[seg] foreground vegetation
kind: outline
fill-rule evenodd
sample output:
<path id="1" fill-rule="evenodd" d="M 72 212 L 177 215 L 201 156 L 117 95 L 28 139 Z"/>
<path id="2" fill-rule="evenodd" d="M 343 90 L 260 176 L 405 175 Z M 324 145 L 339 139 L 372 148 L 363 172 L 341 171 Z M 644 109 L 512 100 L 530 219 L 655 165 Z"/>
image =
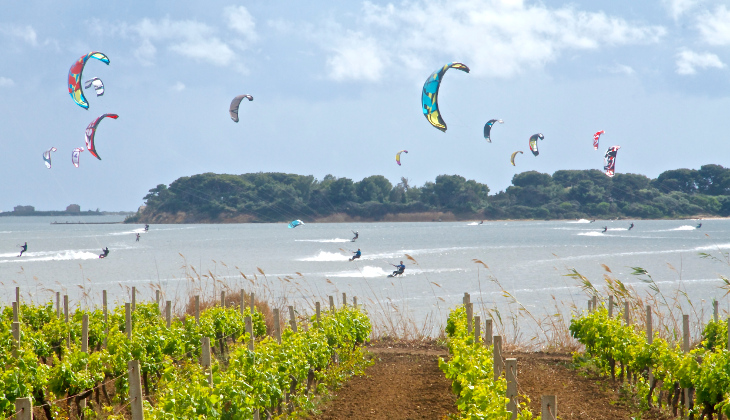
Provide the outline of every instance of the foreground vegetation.
<path id="1" fill-rule="evenodd" d="M 0 319 L 0 416 L 4 418 L 15 414 L 14 400 L 31 396 L 33 406 L 42 409 L 47 419 L 78 418 L 124 419 L 129 409 L 127 362 L 134 359 L 140 361 L 145 401 L 145 417 L 154 419 L 251 418 L 254 410 L 275 415 L 286 409 L 304 411 L 314 408 L 315 395 L 353 375 L 361 372 L 366 363 L 360 346 L 370 333 L 370 320 L 356 308 L 346 307 L 322 314 L 320 322 L 304 318 L 298 333 L 289 328 L 282 332 L 281 343 L 266 335 L 265 317 L 257 310 L 215 307 L 202 312 L 198 324 L 193 317 L 174 320 L 168 329 L 156 303 L 138 304 L 133 314 L 131 339 L 127 338 L 124 307 L 115 309 L 105 324 L 101 310 L 77 311 L 68 324 L 58 317 L 51 303 L 43 306 L 20 304 L 21 344 L 13 358 L 14 340 L 11 334 L 12 308 L 5 308 Z M 210 369 L 200 366 L 201 337 L 209 337 L 215 358 Z M 80 347 L 83 315 L 89 315 L 88 352 L 83 352 Z M 249 350 L 247 344 L 251 337 L 245 332 L 244 319 L 251 315 L 256 341 L 254 351 Z M 72 345 L 65 346 L 68 335 Z"/>
<path id="2" fill-rule="evenodd" d="M 145 195 L 146 207 L 126 221 L 131 222 L 159 222 L 170 216 L 182 214 L 184 222 L 234 220 L 268 222 L 321 218 L 336 214 L 379 220 L 390 214 L 437 212 L 449 212 L 461 218 L 502 219 L 538 219 L 613 218 L 619 217 L 642 218 L 684 217 L 699 215 L 730 216 L 730 170 L 719 165 L 704 165 L 698 170 L 681 169 L 666 171 L 654 179 L 639 174 L 618 174 L 611 179 L 598 170 L 560 170 L 551 175 L 532 171 L 515 174 L 510 187 L 491 196 L 487 185 L 456 175 L 441 175 L 419 187 L 411 185 L 406 177 L 395 185 L 379 174 L 358 181 L 326 175 L 321 181 L 309 176 L 279 173 L 256 173 L 233 175 L 207 173 L 178 179 L 169 185 L 160 184 Z"/>

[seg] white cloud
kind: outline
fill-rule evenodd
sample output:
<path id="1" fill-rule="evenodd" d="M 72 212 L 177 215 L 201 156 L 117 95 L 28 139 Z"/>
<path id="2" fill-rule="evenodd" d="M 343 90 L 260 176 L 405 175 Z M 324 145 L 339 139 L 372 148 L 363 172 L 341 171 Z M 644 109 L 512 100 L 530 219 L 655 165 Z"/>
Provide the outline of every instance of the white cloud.
<path id="1" fill-rule="evenodd" d="M 15 85 L 15 83 L 12 79 L 0 76 L 0 88 L 7 87 L 11 87 Z"/>
<path id="2" fill-rule="evenodd" d="M 28 25 L 24 26 L 11 24 L 0 24 L 0 35 L 4 35 L 16 39 L 20 39 L 24 41 L 32 46 L 36 46 L 38 44 L 37 39 L 37 35 L 35 31 L 32 27 Z"/>
<path id="3" fill-rule="evenodd" d="M 520 0 L 469 0 L 433 1 L 421 0 L 402 4 L 381 6 L 366 2 L 356 29 L 350 32 L 341 29 L 343 25 L 316 35 L 323 48 L 333 52 L 326 61 L 333 67 L 329 75 L 335 79 L 376 80 L 382 73 L 377 71 L 387 62 L 391 61 L 422 73 L 432 68 L 434 62 L 461 60 L 468 64 L 475 74 L 485 76 L 510 77 L 529 68 L 538 68 L 554 60 L 565 50 L 594 50 L 608 46 L 656 43 L 667 33 L 663 27 L 642 25 L 598 12 L 584 12 L 571 7 L 552 9 L 540 4 L 526 5 Z"/>
<path id="4" fill-rule="evenodd" d="M 668 10 L 670 15 L 675 21 L 702 1 L 703 0 L 662 0 Z"/>
<path id="5" fill-rule="evenodd" d="M 608 68 L 608 71 L 612 73 L 619 74 L 632 75 L 636 73 L 634 69 L 632 67 L 625 65 L 620 64 L 616 64 L 613 66 Z"/>
<path id="6" fill-rule="evenodd" d="M 144 65 L 150 65 L 154 62 L 154 57 L 157 51 L 155 47 L 148 39 L 144 39 L 139 47 L 135 49 L 134 54 L 137 59 Z"/>
<path id="7" fill-rule="evenodd" d="M 724 68 L 725 64 L 721 61 L 717 55 L 710 53 L 697 53 L 686 49 L 681 51 L 677 55 L 677 73 L 681 75 L 689 75 L 696 74 L 697 69 L 716 68 Z"/>
<path id="8" fill-rule="evenodd" d="M 253 17 L 244 6 L 229 6 L 224 9 L 224 15 L 229 28 L 244 36 L 248 41 L 252 41 L 256 40 L 257 36 L 255 29 L 255 22 Z"/>
<path id="9" fill-rule="evenodd" d="M 176 84 L 171 87 L 171 90 L 178 92 L 185 90 L 186 86 L 182 82 L 178 81 Z"/>
<path id="10" fill-rule="evenodd" d="M 697 27 L 703 39 L 707 44 L 714 45 L 730 45 L 730 11 L 724 4 L 716 8 L 714 12 L 705 11 L 698 16 L 697 21 Z"/>

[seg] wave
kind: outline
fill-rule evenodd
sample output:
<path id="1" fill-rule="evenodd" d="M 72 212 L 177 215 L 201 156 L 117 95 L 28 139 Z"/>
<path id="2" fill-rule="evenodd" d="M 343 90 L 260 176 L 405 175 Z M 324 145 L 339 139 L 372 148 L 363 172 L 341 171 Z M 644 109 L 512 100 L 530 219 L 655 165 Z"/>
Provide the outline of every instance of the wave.
<path id="1" fill-rule="evenodd" d="M 694 226 L 684 225 L 673 229 L 669 229 L 669 231 L 685 231 L 696 230 L 696 227 Z"/>
<path id="2" fill-rule="evenodd" d="M 85 251 L 79 251 L 68 250 L 64 251 L 51 253 L 46 252 L 44 253 L 35 253 L 25 254 L 22 258 L 0 261 L 0 263 L 15 262 L 49 261 L 80 260 L 98 259 L 99 254 Z M 17 257 L 17 254 L 11 255 Z M 2 254 L 1 256 L 7 254 Z"/>
<path id="3" fill-rule="evenodd" d="M 594 231 L 591 231 L 587 232 L 582 232 L 577 234 L 577 235 L 584 236 L 605 236 L 602 232 Z"/>
<path id="4" fill-rule="evenodd" d="M 628 231 L 628 228 L 609 228 L 608 231 Z"/>
<path id="5" fill-rule="evenodd" d="M 471 223 L 466 224 L 469 226 L 476 226 L 484 223 L 475 222 L 471 222 Z"/>
<path id="6" fill-rule="evenodd" d="M 574 224 L 578 223 L 581 224 L 590 223 L 592 222 L 586 219 L 580 219 L 578 220 L 573 221 L 569 221 L 566 223 L 570 223 Z"/>
<path id="7" fill-rule="evenodd" d="M 387 277 L 392 271 L 386 271 L 380 267 L 365 266 L 358 270 L 350 270 L 332 273 L 328 273 L 325 277 L 342 278 L 358 278 L 363 277 L 367 278 L 382 277 Z"/>
<path id="8" fill-rule="evenodd" d="M 312 257 L 307 257 L 296 260 L 299 261 L 307 261 L 320 262 L 341 261 L 347 261 L 350 257 L 346 255 L 340 253 L 336 253 L 324 251 L 320 251 L 318 254 Z"/>
<path id="9" fill-rule="evenodd" d="M 139 228 L 129 231 L 108 233 L 109 237 L 110 236 L 129 235 L 139 233 L 145 233 L 144 228 Z"/>
<path id="10" fill-rule="evenodd" d="M 308 242 L 327 243 L 342 243 L 351 242 L 351 239 L 338 238 L 335 238 L 331 239 L 298 239 L 294 241 L 301 242 Z"/>

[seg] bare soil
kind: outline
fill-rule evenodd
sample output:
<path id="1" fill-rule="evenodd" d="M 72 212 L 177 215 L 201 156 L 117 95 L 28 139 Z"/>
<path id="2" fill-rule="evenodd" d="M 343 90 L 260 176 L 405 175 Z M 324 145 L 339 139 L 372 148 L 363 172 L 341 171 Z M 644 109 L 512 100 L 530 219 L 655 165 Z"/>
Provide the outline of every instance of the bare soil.
<path id="1" fill-rule="evenodd" d="M 447 349 L 434 343 L 422 343 L 417 345 L 389 342 L 375 342 L 368 347 L 375 364 L 367 369 L 364 376 L 353 378 L 334 394 L 332 399 L 320 407 L 321 413 L 310 416 L 312 420 L 358 419 L 443 419 L 457 412 L 450 382 L 438 368 L 438 357 L 448 358 Z M 557 414 L 561 420 L 580 419 L 603 420 L 626 420 L 639 417 L 636 407 L 625 398 L 619 398 L 618 385 L 605 378 L 584 376 L 571 367 L 571 356 L 567 354 L 527 353 L 511 353 L 504 356 L 518 358 L 518 393 L 530 399 L 529 408 L 533 414 L 540 415 L 541 395 L 557 395 Z M 670 419 L 665 414 L 654 411 L 640 415 L 643 420 L 657 420 Z"/>

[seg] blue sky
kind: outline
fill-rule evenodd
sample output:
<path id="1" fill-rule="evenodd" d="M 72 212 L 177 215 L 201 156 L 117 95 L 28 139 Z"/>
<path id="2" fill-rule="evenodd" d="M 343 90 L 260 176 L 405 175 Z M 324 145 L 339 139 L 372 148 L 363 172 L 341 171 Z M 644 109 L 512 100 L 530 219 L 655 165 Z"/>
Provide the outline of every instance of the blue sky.
<path id="1" fill-rule="evenodd" d="M 664 170 L 714 163 L 728 166 L 727 123 L 730 106 L 730 3 L 707 0 L 626 1 L 622 0 L 560 1 L 480 0 L 386 2 L 258 1 L 235 3 L 230 1 L 82 2 L 3 2 L 0 24 L 0 134 L 4 151 L 0 165 L 0 210 L 7 211 L 19 203 L 50 211 L 76 202 L 84 209 L 135 210 L 150 187 L 185 176 L 207 172 L 238 174 L 257 171 L 344 176 L 357 180 L 378 173 L 395 183 L 404 175 L 416 186 L 441 174 L 458 174 L 487 184 L 493 193 L 506 188 L 517 171 L 602 168 L 605 148 L 620 144 L 616 171 L 656 176 Z M 88 91 L 89 111 L 74 104 L 65 87 L 68 69 L 77 58 L 92 50 L 104 52 L 112 60 L 109 66 L 90 60 L 83 78 L 101 77 L 107 89 L 101 98 Z M 471 74 L 450 70 L 442 83 L 439 104 L 449 128 L 445 134 L 430 126 L 421 113 L 420 94 L 424 80 L 438 67 L 454 60 L 469 65 Z M 83 145 L 86 125 L 103 113 L 119 113 L 119 119 L 103 121 L 96 136 L 100 162 L 84 151 L 79 169 L 70 164 L 71 149 Z M 241 103 L 239 124 L 233 123 L 227 113 L 231 98 L 244 92 L 254 96 L 254 101 Z M 528 138 L 539 131 L 545 135 L 538 158 L 529 153 Z M 493 128 L 491 144 L 481 137 L 485 121 L 500 117 L 506 122 Z M 42 164 L 41 152 L 56 146 L 51 171 Z M 592 149 L 592 133 L 605 129 L 598 152 Z M 395 152 L 407 148 L 400 167 L 395 164 Z M 509 155 L 516 150 L 524 151 L 512 168 Z"/>

